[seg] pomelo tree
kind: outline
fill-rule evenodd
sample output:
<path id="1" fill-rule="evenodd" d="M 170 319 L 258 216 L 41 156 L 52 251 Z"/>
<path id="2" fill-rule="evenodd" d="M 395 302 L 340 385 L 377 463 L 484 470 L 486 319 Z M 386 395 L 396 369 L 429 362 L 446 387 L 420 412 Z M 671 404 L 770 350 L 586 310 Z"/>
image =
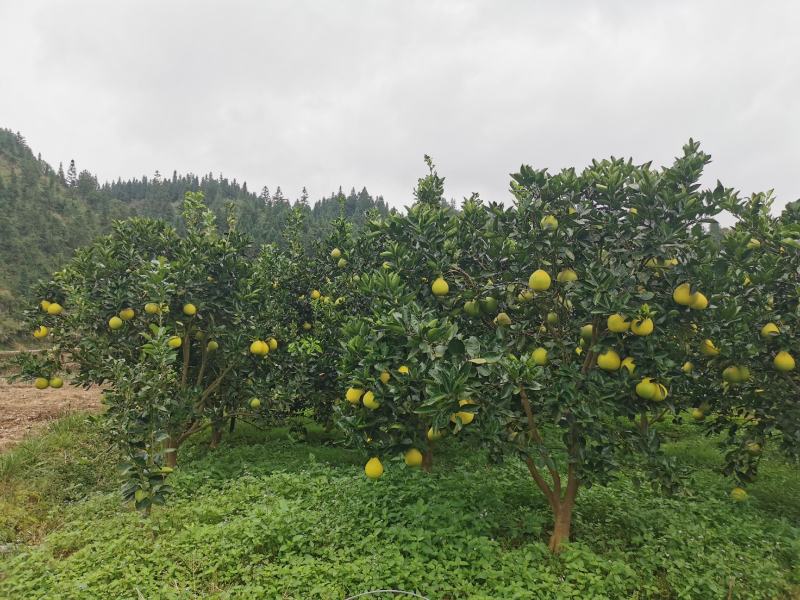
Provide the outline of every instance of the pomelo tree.
<path id="1" fill-rule="evenodd" d="M 595 161 L 581 173 L 570 168 L 554 174 L 524 166 L 512 178 L 513 207 L 484 203 L 476 197 L 466 199 L 460 212 L 449 209 L 443 199 L 443 182 L 429 162 L 430 174 L 418 182 L 415 204 L 405 214 L 372 223 L 369 234 L 374 254 L 388 262 L 362 278 L 360 292 L 368 299 L 371 313 L 353 318 L 344 329 L 346 350 L 341 365 L 343 392 L 352 391 L 353 404 L 342 409 L 339 422 L 368 454 L 367 475 L 376 478 L 383 473 L 382 460 L 428 447 L 428 430 L 481 446 L 494 455 L 514 454 L 521 457 L 552 510 L 554 524 L 549 546 L 555 552 L 569 538 L 572 514 L 580 488 L 608 482 L 620 466 L 637 455 L 654 482 L 668 489 L 676 485 L 673 460 L 662 452 L 657 421 L 702 406 L 708 412 L 727 407 L 718 400 L 722 376 L 699 377 L 693 365 L 718 350 L 703 345 L 721 333 L 741 285 L 716 268 L 709 225 L 723 209 L 737 211 L 738 196 L 720 185 L 704 190 L 697 182 L 710 158 L 691 140 L 672 166 L 659 169 L 619 159 Z M 400 365 L 410 366 L 409 377 L 396 376 Z M 385 369 L 392 376 L 385 383 L 379 378 Z"/>
<path id="2" fill-rule="evenodd" d="M 153 502 L 162 502 L 168 489 L 163 480 L 176 464 L 179 446 L 193 434 L 212 427 L 212 444 L 218 443 L 224 420 L 257 406 L 257 381 L 264 379 L 271 368 L 276 347 L 273 341 L 286 333 L 279 311 L 270 301 L 269 293 L 254 285 L 248 238 L 237 231 L 233 216 L 221 227 L 199 193 L 186 193 L 182 232 L 163 222 L 137 218 L 115 223 L 112 233 L 76 252 L 74 259 L 39 291 L 42 304 L 26 316 L 34 333 L 49 349 L 45 355 L 24 357 L 21 376 L 33 379 L 38 387 L 62 383 L 59 374 L 76 365 L 73 384 L 103 386 L 107 428 L 126 456 L 124 496 L 135 500 L 137 507 L 147 510 Z"/>
<path id="3" fill-rule="evenodd" d="M 269 417 L 273 423 L 290 419 L 294 434 L 301 437 L 304 433 L 303 417 L 312 419 L 318 423 L 327 426 L 331 424 L 333 406 L 341 396 L 337 370 L 341 349 L 340 329 L 347 317 L 361 310 L 354 302 L 353 290 L 358 278 L 354 273 L 359 267 L 358 239 L 353 230 L 353 225 L 344 218 L 335 219 L 326 238 L 310 244 L 302 242 L 300 234 L 304 218 L 303 210 L 295 208 L 287 223 L 282 244 L 264 246 L 253 266 L 252 286 L 264 290 L 270 297 L 270 305 L 278 308 L 281 320 L 287 328 L 282 354 L 276 358 L 275 368 L 258 381 L 269 406 Z"/>
<path id="4" fill-rule="evenodd" d="M 745 200 L 729 205 L 736 221 L 733 227 L 719 235 L 709 237 L 703 249 L 708 256 L 700 262 L 699 279 L 707 282 L 715 305 L 698 319 L 699 331 L 705 332 L 717 350 L 698 357 L 693 377 L 717 381 L 717 389 L 711 404 L 697 397 L 698 406 L 693 412 L 711 432 L 724 434 L 725 454 L 725 472 L 741 483 L 732 493 L 735 499 L 746 499 L 745 485 L 754 479 L 763 448 L 767 443 L 775 443 L 787 454 L 797 459 L 800 452 L 800 381 L 795 363 L 800 347 L 798 336 L 800 325 L 800 222 L 796 203 L 790 204 L 778 218 L 771 215 L 773 200 L 770 194 L 755 194 Z M 712 409 L 710 416 L 706 416 L 706 405 Z M 703 341 L 698 334 L 695 347 Z"/>

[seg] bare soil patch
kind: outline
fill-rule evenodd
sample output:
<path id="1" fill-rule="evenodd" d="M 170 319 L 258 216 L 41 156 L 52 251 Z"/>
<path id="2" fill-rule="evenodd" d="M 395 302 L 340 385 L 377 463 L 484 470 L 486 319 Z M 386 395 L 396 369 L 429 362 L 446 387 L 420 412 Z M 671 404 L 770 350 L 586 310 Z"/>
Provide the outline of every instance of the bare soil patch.
<path id="1" fill-rule="evenodd" d="M 23 382 L 9 383 L 0 375 L 0 452 L 9 448 L 30 434 L 42 428 L 49 422 L 73 412 L 99 412 L 102 407 L 100 401 L 102 392 L 98 387 L 89 390 L 73 387 L 66 383 L 61 389 L 52 389 L 38 390 L 29 383 Z"/>

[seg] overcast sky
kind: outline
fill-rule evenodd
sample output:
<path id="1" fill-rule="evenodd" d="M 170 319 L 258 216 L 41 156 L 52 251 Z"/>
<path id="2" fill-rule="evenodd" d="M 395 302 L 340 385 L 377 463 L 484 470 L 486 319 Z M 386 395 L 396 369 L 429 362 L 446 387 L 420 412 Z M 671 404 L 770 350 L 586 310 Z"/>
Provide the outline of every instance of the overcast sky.
<path id="1" fill-rule="evenodd" d="M 583 167 L 592 157 L 631 156 L 638 162 L 669 163 L 690 136 L 700 140 L 714 159 L 705 182 L 719 180 L 746 193 L 774 188 L 781 204 L 800 197 L 800 5 L 797 1 L 543 2 L 321 1 L 314 2 L 76 1 L 0 0 L 0 125 L 23 133 L 33 150 L 55 166 L 72 158 L 103 180 L 173 172 L 215 173 L 247 181 L 250 189 L 279 186 L 293 199 L 306 184 L 313 200 L 339 188 L 365 187 L 397 206 L 408 205 L 416 179 L 424 173 L 423 154 L 432 155 L 447 183 L 446 194 L 459 200 L 475 190 L 488 200 L 508 200 L 508 175 L 524 162 L 537 167 Z"/>

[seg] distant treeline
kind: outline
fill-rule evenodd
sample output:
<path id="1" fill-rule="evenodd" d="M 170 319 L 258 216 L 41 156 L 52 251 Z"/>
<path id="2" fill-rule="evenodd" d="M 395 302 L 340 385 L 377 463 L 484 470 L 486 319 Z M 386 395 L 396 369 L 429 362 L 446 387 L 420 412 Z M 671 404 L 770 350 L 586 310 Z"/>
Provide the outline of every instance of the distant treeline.
<path id="1" fill-rule="evenodd" d="M 229 204 L 234 207 L 240 229 L 251 235 L 257 245 L 269 242 L 279 242 L 289 214 L 296 208 L 304 213 L 303 236 L 308 240 L 322 237 L 331 221 L 342 214 L 357 225 L 362 225 L 369 213 L 387 214 L 389 209 L 382 196 L 371 196 L 365 187 L 359 192 L 352 188 L 346 195 L 341 189 L 311 203 L 305 187 L 298 198 L 290 199 L 278 186 L 271 192 L 266 186 L 258 192 L 249 191 L 247 183 L 211 174 L 202 175 L 173 173 L 166 177 L 157 172 L 151 177 L 145 176 L 100 184 L 96 176 L 87 170 L 78 171 L 74 161 L 55 169 L 32 152 L 22 135 L 7 129 L 0 129 L 0 344 L 7 344 L 18 332 L 17 315 L 26 294 L 35 282 L 48 276 L 67 261 L 74 249 L 108 231 L 113 220 L 135 216 L 160 218 L 176 224 L 185 191 L 203 191 L 209 205 L 223 223 Z"/>

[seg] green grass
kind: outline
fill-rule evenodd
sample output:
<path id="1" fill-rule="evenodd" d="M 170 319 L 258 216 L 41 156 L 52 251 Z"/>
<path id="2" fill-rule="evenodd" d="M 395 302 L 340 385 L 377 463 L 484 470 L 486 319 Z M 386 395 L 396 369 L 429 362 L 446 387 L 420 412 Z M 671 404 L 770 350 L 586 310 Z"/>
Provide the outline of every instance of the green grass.
<path id="1" fill-rule="evenodd" d="M 30 440 L 0 458 L 1 534 L 14 549 L 0 557 L 0 598 L 342 598 L 371 589 L 390 588 L 419 592 L 432 599 L 465 598 L 726 598 L 732 585 L 734 598 L 800 598 L 800 477 L 795 467 L 768 453 L 749 502 L 734 505 L 726 498 L 731 484 L 713 471 L 720 462 L 712 441 L 700 437 L 692 426 L 671 426 L 669 451 L 693 466 L 693 476 L 683 495 L 668 499 L 622 476 L 613 485 L 581 490 L 575 517 L 575 540 L 560 557 L 549 556 L 543 541 L 550 524 L 549 510 L 521 464 L 487 465 L 481 456 L 462 456 L 459 447 L 445 445 L 432 475 L 404 468 L 401 462 L 388 463 L 386 474 L 378 483 L 365 480 L 361 455 L 331 445 L 324 434 L 316 431 L 307 444 L 292 443 L 281 428 L 264 432 L 243 426 L 216 451 L 205 452 L 202 439 L 182 452 L 181 467 L 172 478 L 176 491 L 168 506 L 156 509 L 148 521 L 120 503 L 115 492 L 114 453 L 106 451 L 97 425 L 77 415 L 56 423 L 44 436 Z"/>

